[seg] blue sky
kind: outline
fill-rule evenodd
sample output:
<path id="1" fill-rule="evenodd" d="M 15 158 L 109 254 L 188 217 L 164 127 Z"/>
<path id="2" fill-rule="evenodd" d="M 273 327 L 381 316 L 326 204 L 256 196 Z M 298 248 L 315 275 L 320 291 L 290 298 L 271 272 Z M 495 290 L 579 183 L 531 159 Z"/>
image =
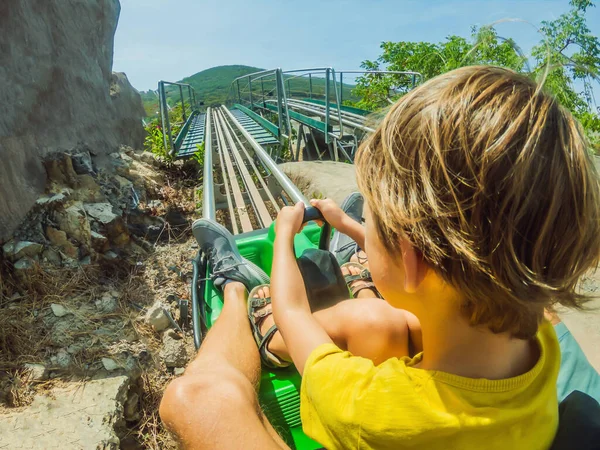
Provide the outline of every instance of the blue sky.
<path id="1" fill-rule="evenodd" d="M 229 64 L 242 64 L 265 68 L 281 67 L 285 69 L 330 66 L 340 69 L 356 69 L 363 60 L 377 58 L 381 41 L 424 40 L 437 42 L 452 34 L 469 36 L 471 25 L 487 25 L 502 19 L 517 18 L 526 22 L 504 22 L 497 25 L 500 36 L 514 38 L 526 53 L 540 40 L 535 27 L 543 20 L 553 20 L 570 8 L 567 0 L 300 0 L 121 0 L 122 11 L 115 39 L 114 70 L 125 72 L 134 86 L 140 90 L 155 89 L 159 79 L 175 81 L 213 66 Z M 593 34 L 600 34 L 600 7 L 588 9 L 588 23 Z"/>

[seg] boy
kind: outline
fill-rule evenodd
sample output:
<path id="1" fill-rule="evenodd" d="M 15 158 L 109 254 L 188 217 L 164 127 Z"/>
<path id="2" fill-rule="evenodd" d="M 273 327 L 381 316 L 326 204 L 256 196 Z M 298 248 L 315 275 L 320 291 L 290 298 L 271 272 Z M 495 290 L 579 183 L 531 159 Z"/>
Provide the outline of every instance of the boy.
<path id="1" fill-rule="evenodd" d="M 583 135 L 571 116 L 528 78 L 505 69 L 490 67 L 467 67 L 442 75 L 410 92 L 394 105 L 377 130 L 360 149 L 356 161 L 358 185 L 366 200 L 364 245 L 375 286 L 391 306 L 405 309 L 417 316 L 421 324 L 423 352 L 412 358 L 390 358 L 378 365 L 339 348 L 316 315 L 312 316 L 292 249 L 293 236 L 300 230 L 304 205 L 282 209 L 277 221 L 271 288 L 273 318 L 293 362 L 302 374 L 301 409 L 304 431 L 327 448 L 550 448 L 558 423 L 556 383 L 560 357 L 556 336 L 550 324 L 542 321 L 544 307 L 556 302 L 575 307 L 584 299 L 574 291 L 580 276 L 596 264 L 600 253 L 599 186 Z M 206 426 L 201 419 L 193 424 L 214 447 L 233 445 L 243 432 L 260 442 L 255 448 L 277 448 L 283 445 L 264 418 L 249 387 L 254 381 L 242 361 L 233 344 L 222 350 L 212 341 L 196 367 L 216 369 L 212 376 L 229 379 L 214 406 L 222 414 L 236 414 L 236 431 L 213 420 Z M 245 281 L 249 289 L 261 283 L 257 275 L 238 276 L 229 264 L 224 272 L 225 307 L 228 303 L 228 290 L 244 290 L 229 280 Z M 210 376 L 197 373 L 195 381 L 171 396 L 184 398 L 211 388 Z M 340 230 L 348 224 L 347 235 L 355 232 L 353 224 L 336 223 L 339 212 L 324 210 L 325 218 Z M 223 398 L 237 400 L 234 407 L 222 406 Z M 160 410 L 169 425 L 168 408 Z M 213 341 L 225 335 L 216 330 Z"/>

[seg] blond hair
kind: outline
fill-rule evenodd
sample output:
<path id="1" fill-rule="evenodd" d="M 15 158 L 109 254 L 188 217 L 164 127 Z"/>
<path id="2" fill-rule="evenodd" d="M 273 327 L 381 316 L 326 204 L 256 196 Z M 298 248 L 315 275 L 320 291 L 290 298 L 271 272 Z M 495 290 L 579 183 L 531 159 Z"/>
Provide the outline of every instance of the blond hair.
<path id="1" fill-rule="evenodd" d="M 356 164 L 359 187 L 370 206 L 378 234 L 392 252 L 400 254 L 400 237 L 407 237 L 437 273 L 464 296 L 462 309 L 472 325 L 483 325 L 495 332 L 509 332 L 517 338 L 529 338 L 535 334 L 544 307 L 556 303 L 578 307 L 586 298 L 576 291 L 578 279 L 589 269 L 597 265 L 600 252 L 600 194 L 597 176 L 583 133 L 571 114 L 526 76 L 499 67 L 475 66 L 461 68 L 432 79 L 401 98 L 391 109 L 375 132 L 359 149 Z"/>

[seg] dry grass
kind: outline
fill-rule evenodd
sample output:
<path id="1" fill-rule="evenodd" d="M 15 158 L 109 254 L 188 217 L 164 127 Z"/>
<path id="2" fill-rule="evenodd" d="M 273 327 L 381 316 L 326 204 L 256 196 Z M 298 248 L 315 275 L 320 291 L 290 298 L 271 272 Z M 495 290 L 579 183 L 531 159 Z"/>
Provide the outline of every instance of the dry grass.
<path id="1" fill-rule="evenodd" d="M 195 255 L 190 220 L 196 209 L 194 194 L 198 184 L 197 169 L 190 165 L 164 170 L 166 183 L 149 196 L 162 200 L 162 204 L 150 211 L 152 215 L 167 217 L 167 222 L 162 235 L 153 244 L 153 251 L 148 255 L 125 251 L 124 257 L 115 262 L 72 268 L 53 268 L 34 266 L 31 270 L 18 272 L 0 257 L 0 406 L 14 407 L 27 406 L 38 392 L 48 390 L 57 383 L 76 380 L 83 382 L 102 370 L 101 358 L 108 357 L 122 364 L 134 357 L 137 365 L 130 371 L 139 390 L 141 420 L 129 426 L 125 440 L 133 441 L 133 447 L 153 449 L 173 449 L 177 447 L 171 436 L 161 425 L 158 408 L 165 386 L 174 377 L 157 356 L 162 344 L 159 334 L 138 317 L 157 299 L 164 301 L 172 294 L 177 298 L 190 299 L 191 260 Z M 26 363 L 43 363 L 52 373 L 51 381 L 33 381 L 29 370 L 23 368 Z M 110 291 L 118 292 L 118 307 L 109 314 L 98 309 L 94 302 Z M 71 353 L 71 362 L 66 368 L 53 365 L 48 361 L 58 350 L 82 344 Z M 54 303 L 68 308 L 70 315 L 56 318 L 49 307 Z M 185 336 L 189 356 L 194 354 L 191 336 Z M 170 212 L 185 219 L 174 223 L 169 221 Z M 178 313 L 175 302 L 169 305 L 176 321 Z"/>
<path id="2" fill-rule="evenodd" d="M 307 177 L 301 174 L 290 172 L 286 172 L 286 174 L 293 184 L 297 186 L 306 198 L 310 199 L 314 198 L 319 199 L 324 198 L 322 192 L 315 190 L 311 180 Z"/>

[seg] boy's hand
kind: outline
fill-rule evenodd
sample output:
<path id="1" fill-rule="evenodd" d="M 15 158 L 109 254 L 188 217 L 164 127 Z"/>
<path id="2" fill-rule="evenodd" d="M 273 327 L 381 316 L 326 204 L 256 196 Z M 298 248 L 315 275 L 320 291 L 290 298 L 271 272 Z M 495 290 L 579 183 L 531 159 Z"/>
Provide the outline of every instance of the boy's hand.
<path id="1" fill-rule="evenodd" d="M 287 206 L 281 209 L 277 217 L 275 225 L 275 231 L 277 236 L 292 237 L 302 230 L 305 206 L 301 201 L 294 206 Z"/>
<path id="2" fill-rule="evenodd" d="M 332 199 L 312 199 L 310 202 L 312 206 L 320 210 L 324 217 L 327 222 L 334 228 L 338 230 L 343 230 L 344 226 L 344 221 L 347 215 Z"/>

